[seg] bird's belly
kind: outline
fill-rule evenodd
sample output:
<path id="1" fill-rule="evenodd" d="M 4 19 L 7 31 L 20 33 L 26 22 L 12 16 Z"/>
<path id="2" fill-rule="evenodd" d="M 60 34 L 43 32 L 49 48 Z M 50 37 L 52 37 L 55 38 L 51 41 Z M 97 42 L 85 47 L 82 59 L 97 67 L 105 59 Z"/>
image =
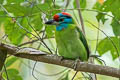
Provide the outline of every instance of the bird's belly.
<path id="1" fill-rule="evenodd" d="M 76 30 L 70 30 L 65 32 L 63 31 L 62 33 L 62 31 L 58 33 L 56 31 L 56 36 L 55 34 L 56 38 L 56 41 L 58 49 L 59 55 L 63 56 L 64 58 L 75 59 L 79 58 L 84 61 L 85 60 L 87 60 L 87 54 L 83 45 L 75 31 Z"/>
<path id="2" fill-rule="evenodd" d="M 80 48 L 77 44 L 76 46 L 73 41 L 71 41 L 67 40 L 69 41 L 64 41 L 60 42 L 60 46 L 58 47 L 58 51 L 60 55 L 66 58 L 75 59 L 80 57 Z M 59 44 L 59 43 L 58 42 L 58 44 Z"/>

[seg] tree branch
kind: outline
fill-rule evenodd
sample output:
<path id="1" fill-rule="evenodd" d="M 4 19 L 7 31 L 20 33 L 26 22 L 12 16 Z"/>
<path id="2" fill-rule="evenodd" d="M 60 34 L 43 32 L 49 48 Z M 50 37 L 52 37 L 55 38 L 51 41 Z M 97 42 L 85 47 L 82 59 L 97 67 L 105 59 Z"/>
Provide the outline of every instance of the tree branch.
<path id="1" fill-rule="evenodd" d="M 29 48 L 21 48 L 10 45 L 4 44 L 5 43 L 0 43 L 0 49 L 2 50 L 6 50 L 8 53 L 9 54 L 19 57 L 28 59 L 41 62 L 52 64 L 58 65 L 66 67 L 73 69 L 75 68 L 72 66 L 74 64 L 74 60 L 62 60 L 61 62 L 61 59 L 62 57 L 56 55 L 50 54 L 45 53 L 35 49 Z M 76 69 L 78 71 L 88 72 L 98 74 L 109 76 L 116 77 L 116 78 L 120 78 L 120 71 L 119 69 L 107 66 L 95 65 L 90 63 L 84 62 L 79 62 Z"/>

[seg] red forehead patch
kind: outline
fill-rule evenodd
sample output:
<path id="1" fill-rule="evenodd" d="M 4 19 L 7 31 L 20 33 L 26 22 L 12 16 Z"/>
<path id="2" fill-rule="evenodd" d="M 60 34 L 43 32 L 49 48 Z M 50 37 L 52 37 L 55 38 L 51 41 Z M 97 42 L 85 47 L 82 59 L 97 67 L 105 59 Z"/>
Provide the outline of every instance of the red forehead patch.
<path id="1" fill-rule="evenodd" d="M 55 14 L 53 17 L 53 18 L 55 21 L 59 21 L 59 15 Z"/>
<path id="2" fill-rule="evenodd" d="M 68 13 L 64 12 L 61 13 L 64 15 L 72 16 Z"/>

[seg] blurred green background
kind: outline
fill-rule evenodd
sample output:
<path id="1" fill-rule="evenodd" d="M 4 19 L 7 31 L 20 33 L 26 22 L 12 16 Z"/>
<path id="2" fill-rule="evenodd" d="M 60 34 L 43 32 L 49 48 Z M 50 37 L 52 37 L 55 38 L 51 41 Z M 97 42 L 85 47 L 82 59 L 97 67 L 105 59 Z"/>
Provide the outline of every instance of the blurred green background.
<path id="1" fill-rule="evenodd" d="M 47 45 L 52 51 L 55 55 L 56 48 L 56 44 L 54 38 L 54 34 L 55 26 L 46 26 L 44 23 L 46 20 L 51 19 L 54 14 L 64 11 L 70 13 L 76 21 L 77 22 L 79 27 L 81 28 L 80 21 L 78 13 L 78 9 L 76 6 L 76 0 L 0 0 L 0 41 L 1 41 L 8 44 L 12 44 L 21 47 L 30 47 L 35 48 L 42 51 L 46 51 L 49 52 L 40 41 L 36 39 L 37 38 L 31 34 L 37 35 L 38 39 L 40 35 L 43 39 Z M 120 55 L 120 8 L 119 3 L 120 5 L 120 0 L 79 0 L 80 4 L 80 8 L 82 12 L 82 16 L 84 21 L 86 37 L 87 40 L 92 54 L 96 54 L 101 56 L 100 59 L 104 60 L 107 66 L 116 67 L 114 68 L 119 68 L 119 66 L 120 62 L 118 58 L 118 54 Z M 9 80 L 58 80 L 71 80 L 75 72 L 75 71 L 64 67 L 48 64 L 40 62 L 37 62 L 25 59 L 19 58 L 9 55 L 8 56 L 5 64 L 6 66 L 7 71 L 9 78 Z M 115 78 L 109 76 L 97 75 L 97 79 L 100 80 L 117 80 L 119 79 Z M 80 71 L 75 78 L 75 80 L 89 80 L 82 75 Z M 37 40 L 36 41 L 30 44 L 24 45 L 20 45 L 22 44 L 33 40 Z M 3 67 L 2 77 L 6 80 L 7 80 L 5 72 Z M 96 59 L 95 60 L 95 64 L 101 65 L 105 65 Z M 113 44 L 110 40 L 111 39 L 117 47 L 117 51 Z M 87 78 L 89 76 L 85 73 L 84 73 Z M 35 69 L 33 68 L 36 62 Z M 35 33 L 37 32 L 38 34 Z M 116 52 L 118 51 L 119 53 Z"/>

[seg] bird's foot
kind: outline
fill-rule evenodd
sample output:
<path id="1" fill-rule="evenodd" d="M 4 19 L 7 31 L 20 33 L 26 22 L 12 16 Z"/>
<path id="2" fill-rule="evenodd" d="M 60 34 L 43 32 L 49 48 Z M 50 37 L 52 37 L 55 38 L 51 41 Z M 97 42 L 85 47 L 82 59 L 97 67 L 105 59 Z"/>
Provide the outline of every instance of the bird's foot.
<path id="1" fill-rule="evenodd" d="M 62 61 L 66 59 L 62 56 L 61 55 L 60 61 Z"/>
<path id="2" fill-rule="evenodd" d="M 73 65 L 73 69 L 76 70 L 77 70 L 77 66 L 80 61 L 81 63 L 81 61 L 78 57 L 75 61 L 75 63 Z"/>
<path id="3" fill-rule="evenodd" d="M 78 72 L 77 70 L 77 66 L 79 62 L 80 62 L 82 61 L 78 58 L 74 61 L 76 62 L 72 65 L 74 70 L 76 71 L 74 75 L 71 80 L 75 80 L 74 79 Z"/>

